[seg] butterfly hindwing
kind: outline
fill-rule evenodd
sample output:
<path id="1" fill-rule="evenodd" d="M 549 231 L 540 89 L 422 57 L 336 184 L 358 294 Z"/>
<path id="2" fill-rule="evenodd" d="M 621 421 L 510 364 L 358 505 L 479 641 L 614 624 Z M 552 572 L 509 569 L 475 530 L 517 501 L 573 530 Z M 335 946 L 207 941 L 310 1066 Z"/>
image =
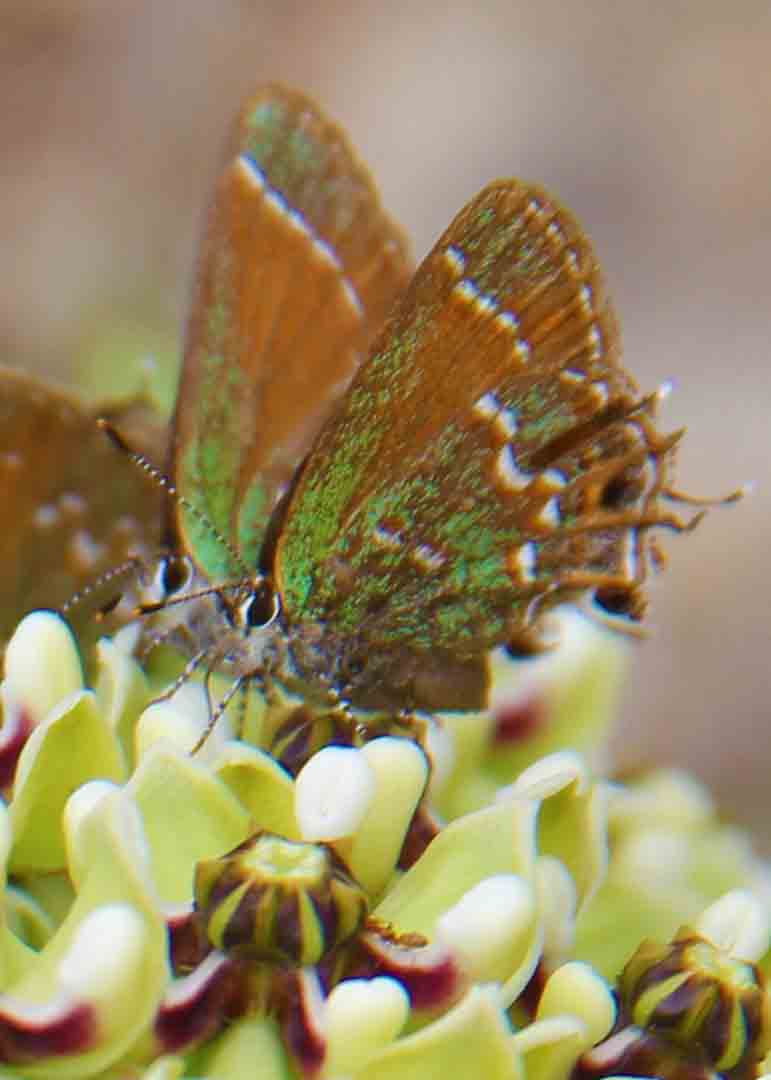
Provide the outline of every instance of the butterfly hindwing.
<path id="1" fill-rule="evenodd" d="M 423 264 L 312 452 L 289 507 L 277 554 L 276 574 L 289 623 L 321 625 L 358 655 L 390 654 L 396 666 L 404 655 L 472 657 L 523 632 L 545 601 L 594 586 L 634 586 L 641 573 L 642 530 L 633 527 L 655 500 L 663 467 L 634 384 L 618 362 L 618 332 L 592 248 L 572 216 L 538 188 L 512 180 L 489 185 L 458 215 Z"/>

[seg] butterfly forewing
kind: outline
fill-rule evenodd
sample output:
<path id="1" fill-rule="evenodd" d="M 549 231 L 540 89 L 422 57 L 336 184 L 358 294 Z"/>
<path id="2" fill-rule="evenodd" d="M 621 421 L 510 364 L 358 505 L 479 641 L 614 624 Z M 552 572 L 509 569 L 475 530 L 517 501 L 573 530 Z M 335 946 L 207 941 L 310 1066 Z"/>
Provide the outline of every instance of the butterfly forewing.
<path id="1" fill-rule="evenodd" d="M 0 503 L 3 508 L 3 526 L 0 532 L 0 613 L 0 640 L 7 637 L 22 614 L 36 607 L 59 608 L 84 586 L 92 584 L 100 574 L 119 565 L 130 555 L 145 556 L 155 552 L 159 543 L 161 522 L 161 494 L 126 457 L 117 454 L 90 412 L 65 393 L 14 370 L 0 368 Z M 112 417 L 136 444 L 150 453 L 162 454 L 159 443 L 166 445 L 159 428 L 140 406 L 111 410 Z M 93 609 L 88 609 L 82 621 L 81 630 L 93 625 Z"/>
<path id="2" fill-rule="evenodd" d="M 371 178 L 352 152 L 344 135 L 303 95 L 271 85 L 258 92 L 243 109 L 230 144 L 227 163 L 211 206 L 198 274 L 176 410 L 173 475 L 182 499 L 173 503 L 179 542 L 211 582 L 235 579 L 255 566 L 273 509 L 338 397 L 346 388 L 392 302 L 409 275 L 409 261 L 401 233 L 381 209 Z M 186 500 L 198 509 L 197 515 L 188 511 Z"/>
<path id="3" fill-rule="evenodd" d="M 408 656 L 470 658 L 526 629 L 543 600 L 588 587 L 632 585 L 641 577 L 640 531 L 629 524 L 651 511 L 662 472 L 644 406 L 636 412 L 636 387 L 618 363 L 618 333 L 591 246 L 571 216 L 540 189 L 505 180 L 484 189 L 457 217 L 426 259 L 351 386 L 338 413 L 319 437 L 290 504 L 277 552 L 276 573 L 289 623 L 322 626 L 351 659 L 387 653 L 394 669 Z"/>

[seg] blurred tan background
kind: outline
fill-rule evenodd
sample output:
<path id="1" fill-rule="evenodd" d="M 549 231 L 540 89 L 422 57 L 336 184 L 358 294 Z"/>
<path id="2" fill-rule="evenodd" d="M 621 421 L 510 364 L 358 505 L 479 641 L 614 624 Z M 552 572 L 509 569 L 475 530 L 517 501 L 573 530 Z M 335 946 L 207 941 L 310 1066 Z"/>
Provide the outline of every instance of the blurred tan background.
<path id="1" fill-rule="evenodd" d="M 667 540 L 671 569 L 654 587 L 653 639 L 637 648 L 618 748 L 625 763 L 656 759 L 690 764 L 712 784 L 729 816 L 754 822 L 771 850 L 771 733 L 769 424 L 771 393 L 769 362 L 771 231 L 771 8 L 766 0 L 671 0 L 642 4 L 616 0 L 498 0 L 481 4 L 376 2 L 310 4 L 248 0 L 0 0 L 0 339 L 3 361 L 68 375 L 95 326 L 121 321 L 147 329 L 147 347 L 176 333 L 184 310 L 196 230 L 227 122 L 244 92 L 257 81 L 276 77 L 313 92 L 345 126 L 378 177 L 386 204 L 410 231 L 420 256 L 465 200 L 493 176 L 516 174 L 543 182 L 576 211 L 595 240 L 623 321 L 628 365 L 646 390 L 672 376 L 678 387 L 663 416 L 667 426 L 690 425 L 681 457 L 680 485 L 693 493 L 721 494 L 750 479 L 759 482 L 755 495 L 736 508 L 715 511 L 693 537 Z"/>

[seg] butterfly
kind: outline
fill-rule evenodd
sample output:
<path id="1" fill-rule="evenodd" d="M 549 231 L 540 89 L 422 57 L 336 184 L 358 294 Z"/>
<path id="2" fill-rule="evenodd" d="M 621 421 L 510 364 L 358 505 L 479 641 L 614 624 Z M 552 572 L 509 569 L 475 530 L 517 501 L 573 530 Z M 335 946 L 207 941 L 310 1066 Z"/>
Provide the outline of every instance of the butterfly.
<path id="1" fill-rule="evenodd" d="M 65 391 L 14 368 L 0 367 L 0 500 L 5 511 L 0 542 L 0 640 L 8 639 L 21 615 L 36 607 L 60 608 L 99 577 L 130 560 L 150 559 L 157 551 L 161 541 L 162 493 L 149 485 L 131 463 L 118 457 L 96 425 L 96 417 L 105 414 L 105 408 L 89 409 Z M 108 416 L 148 455 L 164 454 L 167 434 L 150 409 L 138 401 L 109 410 Z M 80 634 L 92 637 L 96 629 L 91 613 L 85 608 L 71 613 Z"/>
<path id="2" fill-rule="evenodd" d="M 621 363 L 618 328 L 593 248 L 572 214 L 541 188 L 512 178 L 491 183 L 463 208 L 413 275 L 407 242 L 381 205 L 374 184 L 343 133 L 307 96 L 270 84 L 248 99 L 236 121 L 210 206 L 197 265 L 166 473 L 153 466 L 115 417 L 101 423 L 114 442 L 157 483 L 144 491 L 138 551 L 161 536 L 166 552 L 143 576 L 153 581 L 154 598 L 142 605 L 151 643 L 171 639 L 190 657 L 182 679 L 199 669 L 230 674 L 232 693 L 245 684 L 279 685 L 327 708 L 403 715 L 415 710 L 480 709 L 488 702 L 490 653 L 501 645 L 519 654 L 542 647 L 543 615 L 557 604 L 587 597 L 613 617 L 641 619 L 647 570 L 659 560 L 651 530 L 692 528 L 663 504 L 679 497 L 670 484 L 678 433 L 662 434 L 655 423 L 658 395 L 643 397 Z M 91 458 L 95 436 L 82 414 L 65 440 L 72 459 Z M 94 524 L 113 531 L 121 517 L 105 473 L 106 502 Z M 33 487 L 27 513 L 40 515 L 43 496 Z"/>
<path id="3" fill-rule="evenodd" d="M 382 210 L 374 185 L 341 131 L 304 95 L 270 84 L 247 101 L 236 122 L 208 215 L 197 270 L 173 428 L 167 530 L 172 557 L 162 563 L 162 598 L 144 613 L 180 611 L 190 666 L 231 672 L 234 689 L 251 680 L 279 683 L 314 703 L 390 713 L 485 707 L 489 686 L 488 656 L 498 645 L 520 652 L 539 647 L 543 614 L 558 603 L 589 595 L 609 613 L 639 620 L 644 608 L 643 581 L 655 553 L 651 529 L 692 527 L 664 508 L 679 433 L 661 434 L 655 425 L 657 395 L 643 397 L 619 360 L 619 332 L 594 250 L 573 216 L 541 188 L 514 179 L 492 182 L 463 208 L 413 275 L 402 233 Z"/>

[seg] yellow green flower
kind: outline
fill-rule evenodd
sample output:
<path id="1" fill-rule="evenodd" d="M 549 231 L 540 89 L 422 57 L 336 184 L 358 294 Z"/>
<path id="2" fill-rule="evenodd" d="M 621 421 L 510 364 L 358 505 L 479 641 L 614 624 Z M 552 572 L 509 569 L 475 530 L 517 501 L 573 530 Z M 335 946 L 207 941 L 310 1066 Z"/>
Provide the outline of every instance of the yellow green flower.
<path id="1" fill-rule="evenodd" d="M 583 615 L 567 611 L 555 621 L 561 643 L 532 666 L 498 653 L 491 709 L 474 717 L 448 714 L 363 728 L 283 695 L 267 703 L 255 690 L 245 715 L 227 712 L 202 743 L 211 715 L 205 689 L 185 678 L 173 694 L 162 658 L 144 670 L 133 654 L 137 634 L 131 627 L 99 643 L 89 686 L 76 642 L 62 619 L 48 611 L 23 620 L 6 650 L 0 770 L 7 778 L 0 818 L 0 1077 L 235 1080 L 246 1076 L 359 1080 L 477 1076 L 505 1080 L 565 1080 L 573 1074 L 623 1075 L 631 1059 L 617 1053 L 621 1037 L 647 1048 L 655 1037 L 659 1065 L 687 1059 L 689 1038 L 710 1037 L 712 1069 L 760 1076 L 767 1028 L 740 1018 L 766 1017 L 767 997 L 757 963 L 768 947 L 767 873 L 741 835 L 720 825 L 703 790 L 682 775 L 659 773 L 624 784 L 602 777 L 605 737 L 612 721 L 626 647 Z M 641 990 L 647 971 L 676 963 L 696 968 L 701 999 L 737 1001 L 723 1042 L 698 1004 L 679 1013 L 676 1051 L 662 1050 L 659 1016 L 666 993 Z M 665 942 L 687 920 L 693 931 L 665 946 L 640 946 L 645 935 Z"/>

